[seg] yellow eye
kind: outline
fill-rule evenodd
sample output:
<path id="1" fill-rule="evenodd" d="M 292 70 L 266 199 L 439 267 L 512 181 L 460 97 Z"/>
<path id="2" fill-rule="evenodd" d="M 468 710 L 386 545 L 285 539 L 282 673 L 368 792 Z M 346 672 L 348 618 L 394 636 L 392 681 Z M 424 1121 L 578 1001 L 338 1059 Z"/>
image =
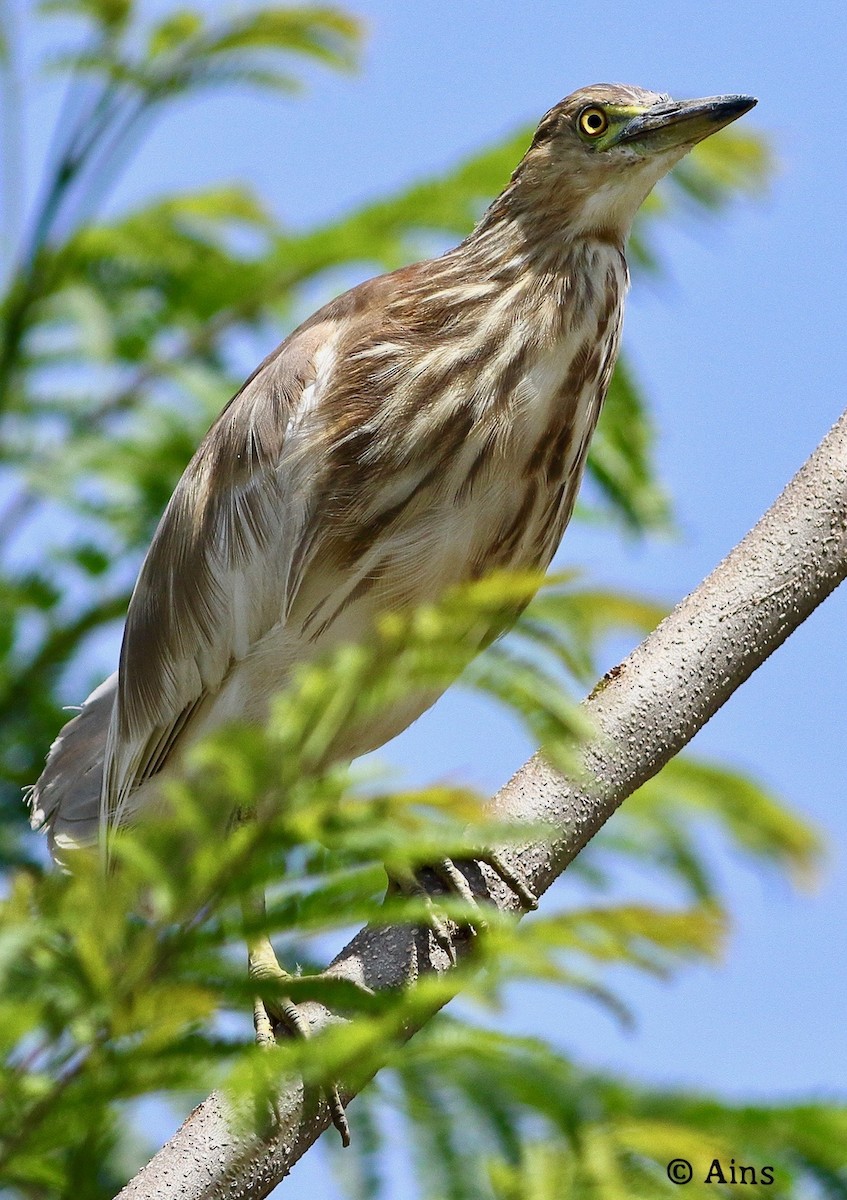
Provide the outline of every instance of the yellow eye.
<path id="1" fill-rule="evenodd" d="M 602 135 L 608 129 L 609 120 L 605 111 L 598 107 L 593 106 L 585 109 L 579 114 L 578 121 L 579 130 L 587 137 L 596 138 Z"/>

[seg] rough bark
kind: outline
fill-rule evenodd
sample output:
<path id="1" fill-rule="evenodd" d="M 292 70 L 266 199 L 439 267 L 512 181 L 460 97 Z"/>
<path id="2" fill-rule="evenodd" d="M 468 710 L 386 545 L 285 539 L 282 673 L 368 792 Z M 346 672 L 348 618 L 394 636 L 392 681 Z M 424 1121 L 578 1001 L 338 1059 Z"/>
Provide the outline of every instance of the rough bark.
<path id="1" fill-rule="evenodd" d="M 553 839 L 503 851 L 538 895 L 544 892 L 625 799 L 679 752 L 729 697 L 847 576 L 847 418 L 845 414 L 754 529 L 624 662 L 608 674 L 584 704 L 595 731 L 584 747 L 584 769 L 577 780 L 564 780 L 536 755 L 491 800 L 493 816 L 514 822 L 542 822 L 556 830 Z M 280 1125 L 272 1140 L 232 1134 L 223 1098 L 214 1093 L 193 1112 L 170 1141 L 119 1195 L 125 1200 L 172 1197 L 190 1200 L 266 1196 L 330 1123 L 327 1109 L 304 1106 L 302 1086 L 291 1084 L 279 1096 Z M 447 955 L 417 931 L 402 927 L 362 930 L 334 960 L 333 971 L 378 988 L 403 986 L 422 972 L 449 970 Z M 483 883 L 494 901 L 506 908 L 515 899 L 487 872 Z M 315 1030 L 336 1018 L 314 1003 L 305 1007 Z"/>

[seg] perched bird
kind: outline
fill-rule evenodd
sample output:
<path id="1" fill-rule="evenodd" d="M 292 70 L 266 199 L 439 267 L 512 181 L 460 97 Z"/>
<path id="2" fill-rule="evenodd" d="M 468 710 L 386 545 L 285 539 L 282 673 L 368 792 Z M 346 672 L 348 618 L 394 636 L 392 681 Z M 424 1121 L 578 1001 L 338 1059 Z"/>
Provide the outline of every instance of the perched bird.
<path id="1" fill-rule="evenodd" d="M 548 565 L 570 518 L 592 436 L 616 360 L 628 277 L 624 248 L 633 217 L 652 187 L 694 145 L 749 110 L 756 100 L 736 95 L 683 102 L 630 86 L 597 85 L 575 92 L 547 112 L 509 182 L 464 242 L 441 256 L 365 282 L 320 309 L 271 353 L 226 407 L 191 460 L 162 518 L 132 595 L 117 672 L 94 692 L 57 738 L 31 799 L 33 825 L 47 828 L 54 855 L 88 843 L 154 805 L 160 780 L 177 769 L 183 748 L 230 720 L 264 722 L 270 698 L 283 687 L 292 668 L 348 641 L 362 641 L 381 612 L 414 608 L 495 569 L 539 569 Z M 412 722 L 434 699 L 417 695 L 338 750 L 354 757 L 382 744 Z"/>

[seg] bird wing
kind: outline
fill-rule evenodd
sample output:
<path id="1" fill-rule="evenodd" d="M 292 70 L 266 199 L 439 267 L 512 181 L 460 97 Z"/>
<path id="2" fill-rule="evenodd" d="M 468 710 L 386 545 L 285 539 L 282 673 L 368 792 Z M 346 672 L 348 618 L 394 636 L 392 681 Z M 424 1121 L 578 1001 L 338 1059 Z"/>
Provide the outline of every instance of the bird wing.
<path id="1" fill-rule="evenodd" d="M 162 768 L 176 741 L 206 699 L 217 692 L 231 669 L 267 631 L 283 620 L 309 554 L 309 521 L 316 481 L 308 476 L 311 456 L 296 453 L 307 437 L 311 415 L 331 366 L 337 326 L 332 322 L 311 322 L 293 335 L 259 367 L 221 414 L 187 468 L 166 509 L 143 564 L 130 603 L 121 651 L 117 692 L 107 736 L 99 819 L 103 829 L 120 823 L 132 810 L 131 797 L 138 787 Z"/>

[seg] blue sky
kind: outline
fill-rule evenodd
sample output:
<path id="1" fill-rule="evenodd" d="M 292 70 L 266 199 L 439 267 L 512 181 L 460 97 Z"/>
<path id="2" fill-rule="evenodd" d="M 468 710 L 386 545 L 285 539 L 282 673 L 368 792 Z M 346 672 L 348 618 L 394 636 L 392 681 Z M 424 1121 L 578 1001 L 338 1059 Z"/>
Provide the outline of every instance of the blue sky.
<path id="1" fill-rule="evenodd" d="M 847 257 L 844 212 L 847 148 L 842 129 L 847 11 L 844 6 L 715 2 L 709 5 L 524 1 L 398 3 L 362 0 L 354 7 L 370 29 L 362 71 L 349 77 L 315 73 L 308 97 L 292 103 L 216 95 L 193 103 L 157 128 L 113 195 L 112 208 L 130 205 L 156 192 L 247 179 L 289 224 L 309 224 L 433 172 L 537 117 L 564 94 L 585 83 L 619 80 L 682 96 L 749 91 L 760 98 L 750 120 L 773 141 L 780 168 L 767 198 L 741 204 L 716 224 L 668 231 L 662 243 L 671 281 L 635 285 L 627 313 L 624 342 L 657 414 L 662 474 L 675 499 L 682 537 L 674 541 L 630 546 L 588 529 L 569 530 L 557 561 L 615 585 L 674 601 L 691 589 L 751 526 L 840 413 L 847 368 L 843 313 Z M 799 896 L 777 879 L 763 880 L 722 850 L 717 865 L 737 921 L 722 965 L 687 970 L 671 985 L 626 977 L 622 987 L 639 1020 L 635 1033 L 623 1033 L 596 1008 L 541 989 L 524 989 L 512 999 L 505 1018 L 512 1029 L 549 1035 L 583 1061 L 653 1081 L 709 1088 L 731 1097 L 781 1098 L 844 1093 L 847 1076 L 845 917 L 847 894 L 844 727 L 847 710 L 844 594 L 835 594 L 696 738 L 695 750 L 751 771 L 819 823 L 830 858 L 817 892 Z M 528 753 L 520 737 L 458 696 L 448 698 L 391 748 L 389 758 L 418 778 L 461 775 L 491 789 L 503 782 Z M 47 88 L 28 114 L 37 137 L 49 126 L 56 96 Z M 300 1184 L 318 1176 L 304 1163 Z"/>

